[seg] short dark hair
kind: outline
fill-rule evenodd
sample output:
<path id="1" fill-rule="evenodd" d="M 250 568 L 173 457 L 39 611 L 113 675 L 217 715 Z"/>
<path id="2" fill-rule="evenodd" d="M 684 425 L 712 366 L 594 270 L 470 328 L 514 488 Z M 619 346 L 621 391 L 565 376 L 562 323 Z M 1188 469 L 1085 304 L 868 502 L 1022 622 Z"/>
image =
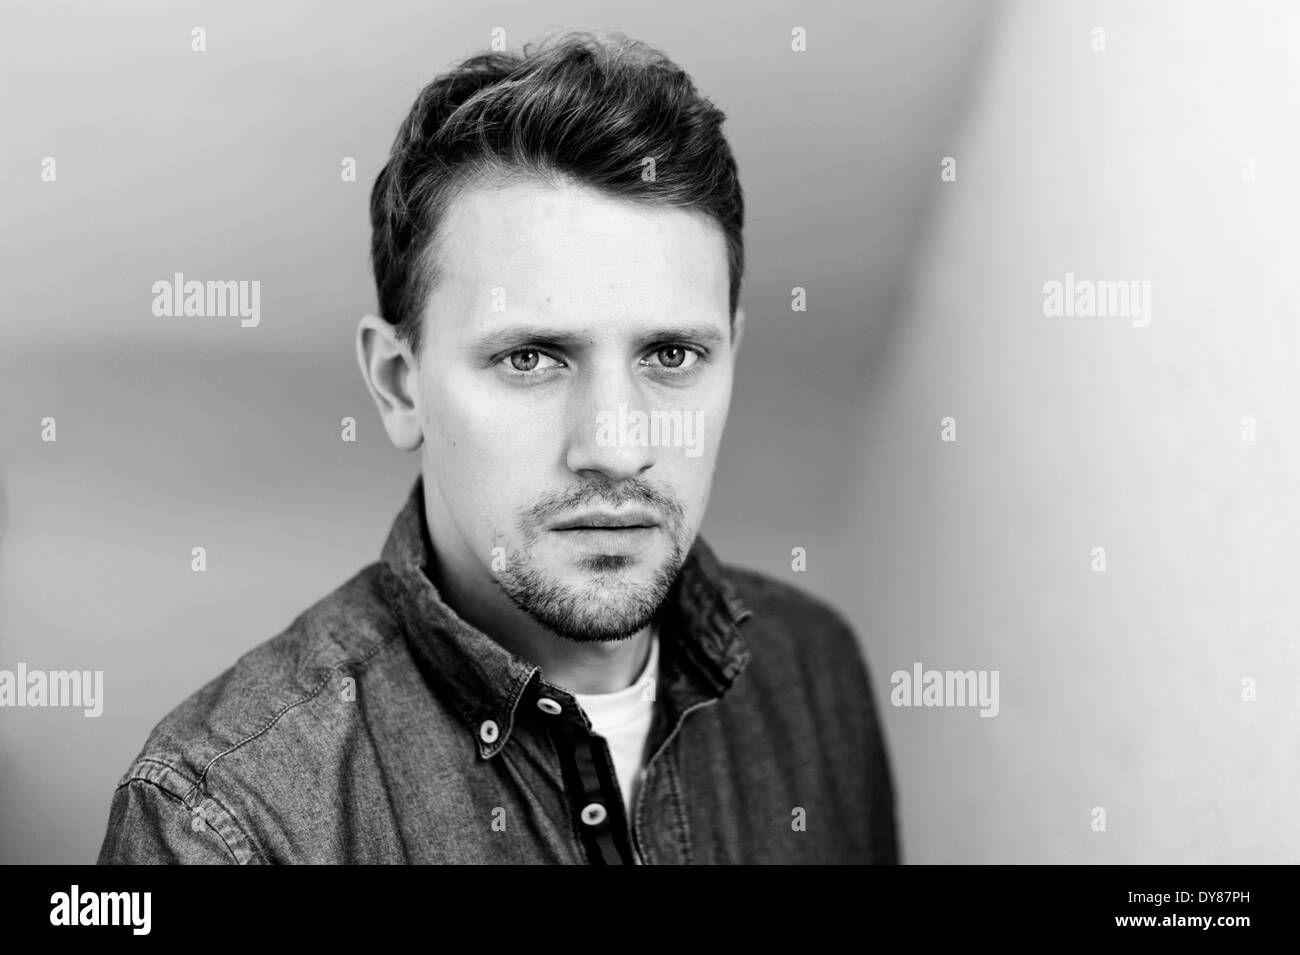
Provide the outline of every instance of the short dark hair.
<path id="1" fill-rule="evenodd" d="M 430 250 L 451 199 L 461 187 L 475 182 L 534 177 L 547 181 L 575 181 L 612 196 L 650 204 L 701 210 L 718 222 L 726 239 L 730 279 L 730 316 L 734 323 L 743 269 L 743 196 L 733 155 L 721 129 L 726 116 L 696 90 L 690 77 L 660 52 L 620 34 L 568 33 L 525 46 L 521 54 L 490 52 L 471 57 L 435 79 L 421 91 L 402 126 L 371 192 L 372 260 L 380 312 L 418 356 L 421 343 L 420 315 L 440 272 Z M 643 179 L 644 159 L 654 158 L 654 177 Z"/>

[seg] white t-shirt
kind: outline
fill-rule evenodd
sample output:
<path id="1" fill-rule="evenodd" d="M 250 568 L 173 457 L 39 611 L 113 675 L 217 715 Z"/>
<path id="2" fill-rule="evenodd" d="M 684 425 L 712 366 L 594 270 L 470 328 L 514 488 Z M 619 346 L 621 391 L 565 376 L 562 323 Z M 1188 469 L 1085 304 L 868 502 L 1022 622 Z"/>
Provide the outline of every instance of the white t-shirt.
<path id="1" fill-rule="evenodd" d="M 643 752 L 652 720 L 658 671 L 658 635 L 652 638 L 648 660 L 639 678 L 629 687 L 612 693 L 590 695 L 574 694 L 576 700 L 591 721 L 594 732 L 607 741 L 625 806 L 630 820 L 632 803 L 640 783 Z"/>

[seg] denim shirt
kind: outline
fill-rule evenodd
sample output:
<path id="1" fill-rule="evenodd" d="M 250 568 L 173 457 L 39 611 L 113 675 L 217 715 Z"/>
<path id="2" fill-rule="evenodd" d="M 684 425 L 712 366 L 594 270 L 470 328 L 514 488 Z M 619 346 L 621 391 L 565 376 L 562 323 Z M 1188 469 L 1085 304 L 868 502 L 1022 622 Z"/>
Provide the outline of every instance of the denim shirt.
<path id="1" fill-rule="evenodd" d="M 377 562 L 365 568 L 173 710 L 158 724 L 115 790 L 99 863 L 893 863 L 898 861 L 890 767 L 868 674 L 853 632 L 833 609 L 790 586 L 748 571 L 724 568 L 698 536 L 661 610 L 660 665 L 642 780 L 629 819 L 619 796 L 609 750 L 571 694 L 465 621 L 443 602 L 428 573 L 433 552 L 424 517 L 422 479 L 417 479 Z"/>

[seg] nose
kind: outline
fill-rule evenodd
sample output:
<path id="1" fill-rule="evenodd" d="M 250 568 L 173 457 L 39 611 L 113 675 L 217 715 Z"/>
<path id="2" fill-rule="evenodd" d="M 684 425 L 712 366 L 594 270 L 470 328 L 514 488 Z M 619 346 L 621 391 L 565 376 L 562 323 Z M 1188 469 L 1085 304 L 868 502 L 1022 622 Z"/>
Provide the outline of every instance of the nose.
<path id="1" fill-rule="evenodd" d="M 642 475 L 656 464 L 658 449 L 650 444 L 649 414 L 645 407 L 645 397 L 631 369 L 606 369 L 592 370 L 582 381 L 571 405 L 565 463 L 570 471 L 584 477 L 599 476 L 608 482 L 615 483 Z"/>

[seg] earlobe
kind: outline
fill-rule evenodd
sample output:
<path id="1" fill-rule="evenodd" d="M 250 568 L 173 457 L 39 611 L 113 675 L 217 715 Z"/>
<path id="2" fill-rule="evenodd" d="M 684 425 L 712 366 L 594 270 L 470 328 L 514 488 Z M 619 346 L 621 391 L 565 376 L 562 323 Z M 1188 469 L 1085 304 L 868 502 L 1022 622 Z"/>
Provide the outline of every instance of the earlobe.
<path id="1" fill-rule="evenodd" d="M 378 316 L 367 314 L 361 320 L 357 330 L 356 351 L 363 379 L 379 412 L 390 441 L 400 450 L 408 451 L 418 449 L 424 440 L 420 421 L 418 383 L 414 361 L 407 346 L 396 336 L 393 326 Z"/>

